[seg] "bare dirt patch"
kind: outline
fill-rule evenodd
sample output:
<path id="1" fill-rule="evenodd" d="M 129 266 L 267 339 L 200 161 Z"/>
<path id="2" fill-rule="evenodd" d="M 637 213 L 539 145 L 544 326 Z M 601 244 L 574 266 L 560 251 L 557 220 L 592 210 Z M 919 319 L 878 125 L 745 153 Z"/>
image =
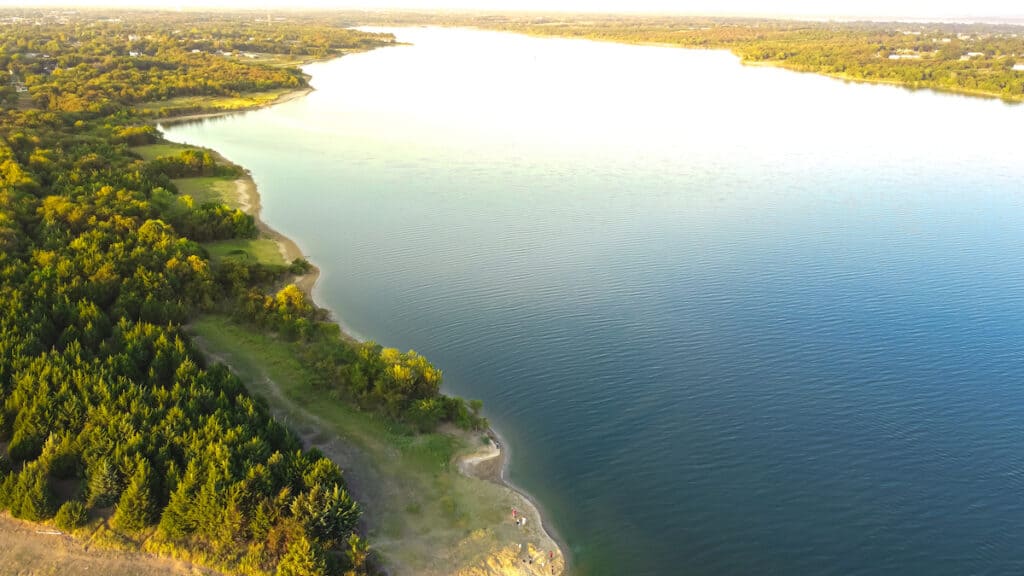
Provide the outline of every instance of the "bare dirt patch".
<path id="1" fill-rule="evenodd" d="M 0 519 L 0 573 L 13 576 L 214 576 L 220 573 L 182 562 L 160 558 L 144 553 L 98 549 L 59 531 L 43 525 L 27 523 L 2 515 Z"/>

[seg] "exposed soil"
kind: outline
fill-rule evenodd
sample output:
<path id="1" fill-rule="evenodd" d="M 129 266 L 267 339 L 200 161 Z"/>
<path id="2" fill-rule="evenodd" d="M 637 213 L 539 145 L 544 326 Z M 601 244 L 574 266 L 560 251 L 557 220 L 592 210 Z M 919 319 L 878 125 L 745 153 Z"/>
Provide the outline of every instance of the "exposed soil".
<path id="1" fill-rule="evenodd" d="M 157 557 L 141 552 L 128 552 L 99 549 L 50 527 L 20 521 L 0 514 L 0 573 L 7 576 L 212 576 L 219 573 L 183 562 Z"/>

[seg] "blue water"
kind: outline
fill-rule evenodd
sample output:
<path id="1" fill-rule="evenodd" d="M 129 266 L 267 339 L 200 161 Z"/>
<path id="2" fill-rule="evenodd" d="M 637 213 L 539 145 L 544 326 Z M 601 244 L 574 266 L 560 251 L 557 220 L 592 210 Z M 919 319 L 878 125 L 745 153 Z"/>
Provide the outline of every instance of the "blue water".
<path id="1" fill-rule="evenodd" d="M 1024 573 L 1024 175 L 1024 108 L 992 101 L 844 82 L 767 68 L 746 68 L 726 53 L 534 38 L 467 30 L 399 29 L 398 39 L 413 43 L 309 66 L 316 93 L 263 111 L 169 129 L 168 137 L 209 146 L 251 169 L 262 193 L 265 221 L 297 241 L 323 272 L 315 297 L 356 334 L 392 346 L 417 349 L 444 370 L 447 391 L 484 400 L 486 414 L 512 445 L 511 478 L 537 497 L 572 554 L 577 574 L 690 574 L 943 575 Z"/>

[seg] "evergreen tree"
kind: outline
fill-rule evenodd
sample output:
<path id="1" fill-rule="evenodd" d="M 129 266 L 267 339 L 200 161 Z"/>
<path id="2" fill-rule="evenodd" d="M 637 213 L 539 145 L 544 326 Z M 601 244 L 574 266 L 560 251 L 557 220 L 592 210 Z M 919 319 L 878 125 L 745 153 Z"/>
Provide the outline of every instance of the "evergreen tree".
<path id="1" fill-rule="evenodd" d="M 193 505 L 195 494 L 198 474 L 197 465 L 192 461 L 179 481 L 164 510 L 159 523 L 160 532 L 173 540 L 182 538 L 195 529 L 195 522 L 193 518 Z"/>
<path id="2" fill-rule="evenodd" d="M 137 532 L 152 523 L 154 507 L 151 491 L 151 468 L 147 460 L 140 460 L 129 484 L 121 496 L 111 521 L 112 525 L 121 530 L 129 532 Z"/>
<path id="3" fill-rule="evenodd" d="M 327 546 L 344 541 L 354 528 L 360 515 L 359 507 L 349 496 L 346 490 L 334 484 L 332 489 L 328 490 L 319 485 L 313 486 L 309 491 L 299 494 L 293 501 L 291 507 L 292 515 L 305 529 L 308 534 Z"/>
<path id="4" fill-rule="evenodd" d="M 326 561 L 319 547 L 310 541 L 305 535 L 289 543 L 287 551 L 277 567 L 276 576 L 323 576 L 326 572 Z"/>
<path id="5" fill-rule="evenodd" d="M 84 525 L 88 522 L 88 517 L 85 506 L 81 501 L 73 500 L 65 503 L 59 508 L 54 518 L 54 522 L 58 528 L 69 532 Z"/>
<path id="6" fill-rule="evenodd" d="M 44 470 L 37 462 L 32 462 L 24 468 L 18 477 L 18 481 L 12 496 L 11 512 L 16 517 L 32 521 L 40 521 L 52 517 L 56 509 L 55 498 Z"/>
<path id="7" fill-rule="evenodd" d="M 90 470 L 88 482 L 89 494 L 89 505 L 93 507 L 107 507 L 118 501 L 123 487 L 119 471 L 109 458 L 101 458 Z"/>

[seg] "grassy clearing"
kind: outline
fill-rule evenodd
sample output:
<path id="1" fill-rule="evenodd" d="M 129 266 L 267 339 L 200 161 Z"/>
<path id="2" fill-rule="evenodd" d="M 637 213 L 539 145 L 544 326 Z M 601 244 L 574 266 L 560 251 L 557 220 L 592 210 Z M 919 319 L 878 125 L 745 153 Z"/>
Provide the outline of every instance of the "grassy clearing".
<path id="1" fill-rule="evenodd" d="M 276 241 L 268 239 L 259 238 L 257 239 L 236 239 L 206 243 L 202 244 L 210 254 L 212 260 L 218 262 L 228 259 L 237 259 L 269 265 L 283 265 L 287 264 L 280 251 Z"/>
<path id="2" fill-rule="evenodd" d="M 243 94 L 235 96 L 185 96 L 139 104 L 137 108 L 144 113 L 152 113 L 162 116 L 182 111 L 190 113 L 204 111 L 208 112 L 241 110 L 263 106 L 269 104 L 285 94 L 295 90 L 290 88 L 284 88 L 267 91 Z"/>
<path id="3" fill-rule="evenodd" d="M 514 496 L 507 488 L 460 475 L 452 461 L 456 453 L 471 446 L 474 436 L 457 437 L 445 434 L 410 435 L 398 426 L 353 409 L 324 391 L 313 389 L 311 368 L 298 361 L 294 344 L 240 325 L 223 316 L 210 314 L 189 325 L 203 350 L 230 364 L 252 392 L 267 399 L 276 417 L 283 420 L 311 444 L 342 465 L 353 492 L 363 505 L 371 544 L 394 574 L 450 574 L 466 566 L 479 564 L 494 550 L 520 541 L 524 535 L 506 517 Z"/>
<path id="4" fill-rule="evenodd" d="M 240 204 L 236 185 L 233 179 L 221 177 L 195 177 L 174 179 L 173 183 L 178 187 L 179 195 L 188 195 L 192 197 L 197 205 L 209 202 L 221 203 L 233 208 L 239 208 Z"/>
<path id="5" fill-rule="evenodd" d="M 131 150 L 139 155 L 146 161 L 150 161 L 156 158 L 166 156 L 175 156 L 179 154 L 184 150 L 193 149 L 194 147 L 179 144 L 167 143 L 155 144 L 142 146 L 132 147 Z"/>

